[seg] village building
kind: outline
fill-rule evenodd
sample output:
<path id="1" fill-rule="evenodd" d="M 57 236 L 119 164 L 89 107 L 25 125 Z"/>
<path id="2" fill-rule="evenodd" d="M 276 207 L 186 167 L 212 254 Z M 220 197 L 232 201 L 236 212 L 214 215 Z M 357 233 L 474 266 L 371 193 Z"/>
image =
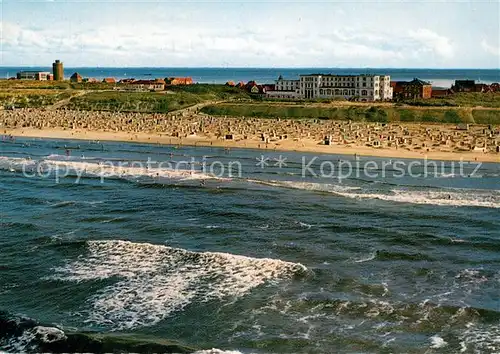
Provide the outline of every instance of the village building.
<path id="1" fill-rule="evenodd" d="M 164 80 L 158 79 L 156 80 L 139 80 L 135 81 L 132 83 L 127 85 L 127 89 L 129 89 L 137 91 L 163 91 L 165 88 L 165 84 Z"/>
<path id="2" fill-rule="evenodd" d="M 16 74 L 18 80 L 31 80 L 42 81 L 53 80 L 53 75 L 49 72 L 29 71 L 21 71 Z"/>
<path id="3" fill-rule="evenodd" d="M 135 80 L 136 82 L 135 78 L 125 78 L 127 79 L 122 79 L 118 82 L 121 84 L 129 84 L 134 82 Z"/>
<path id="4" fill-rule="evenodd" d="M 78 73 L 76 72 L 70 77 L 70 81 L 73 82 L 82 82 L 83 80 L 82 76 Z"/>
<path id="5" fill-rule="evenodd" d="M 476 91 L 476 87 L 475 80 L 455 80 L 455 84 L 451 86 L 453 90 L 455 92 L 474 92 Z"/>
<path id="6" fill-rule="evenodd" d="M 194 83 L 192 78 L 190 77 L 182 77 L 174 78 L 176 77 L 171 77 L 169 78 L 165 78 L 165 82 L 169 85 L 175 86 L 178 85 L 191 85 Z"/>
<path id="7" fill-rule="evenodd" d="M 341 98 L 350 100 L 367 101 L 389 100 L 392 99 L 392 89 L 390 85 L 390 77 L 383 75 L 342 75 L 320 74 L 311 74 L 309 75 L 300 75 L 299 80 L 287 80 L 280 76 L 276 82 L 275 91 L 266 91 L 266 96 L 270 98 L 301 99 L 332 99 Z"/>
<path id="8" fill-rule="evenodd" d="M 393 94 L 394 98 L 403 99 L 428 99 L 432 97 L 432 87 L 431 83 L 422 80 L 415 78 L 411 81 L 402 81 L 390 82 L 393 89 Z"/>
<path id="9" fill-rule="evenodd" d="M 475 87 L 475 92 L 485 93 L 488 92 L 492 92 L 491 86 L 486 84 L 477 84 L 476 82 Z"/>
<path id="10" fill-rule="evenodd" d="M 101 81 L 104 83 L 113 84 L 117 83 L 116 82 L 115 78 L 109 77 L 107 78 L 105 78 Z"/>
<path id="11" fill-rule="evenodd" d="M 252 94 L 261 95 L 265 95 L 267 92 L 276 90 L 274 85 L 260 85 L 258 84 L 254 81 L 249 81 L 245 86 L 246 91 Z"/>
<path id="12" fill-rule="evenodd" d="M 433 89 L 431 95 L 432 98 L 441 98 L 446 97 L 450 95 L 454 94 L 453 90 L 449 89 Z"/>

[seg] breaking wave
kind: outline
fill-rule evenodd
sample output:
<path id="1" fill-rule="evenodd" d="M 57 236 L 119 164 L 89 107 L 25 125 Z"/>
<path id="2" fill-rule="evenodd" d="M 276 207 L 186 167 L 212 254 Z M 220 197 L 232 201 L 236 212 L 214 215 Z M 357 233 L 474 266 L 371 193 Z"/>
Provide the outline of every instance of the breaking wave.
<path id="1" fill-rule="evenodd" d="M 393 186 L 393 189 L 387 189 L 388 185 L 378 190 L 368 187 L 351 186 L 344 184 L 318 183 L 299 181 L 246 179 L 245 182 L 272 187 L 296 189 L 317 192 L 329 193 L 346 198 L 360 200 L 380 200 L 390 202 L 424 205 L 432 205 L 458 207 L 469 207 L 500 208 L 500 192 L 495 190 L 454 189 L 450 188 L 416 189 Z M 222 182 L 232 182 L 234 178 L 223 178 L 199 171 L 164 168 L 147 168 L 143 166 L 135 167 L 133 162 L 118 165 L 82 160 L 71 160 L 59 155 L 52 155 L 47 158 L 40 160 L 33 160 L 25 158 L 15 158 L 0 156 L 0 169 L 9 170 L 16 172 L 27 171 L 35 171 L 40 168 L 43 170 L 61 168 L 68 172 L 68 176 L 75 176 L 105 178 L 114 178 L 137 181 L 145 179 L 163 183 L 167 182 L 196 181 L 213 179 Z"/>
<path id="2" fill-rule="evenodd" d="M 303 265 L 271 259 L 260 259 L 223 253 L 203 252 L 195 252 L 158 245 L 112 240 L 114 241 L 87 241 L 88 254 L 80 256 L 78 260 L 63 267 L 55 268 L 56 275 L 51 278 L 67 281 L 80 281 L 118 278 L 117 282 L 102 289 L 89 299 L 90 305 L 89 322 L 107 326 L 117 330 L 153 325 L 166 318 L 174 312 L 182 310 L 191 303 L 242 297 L 258 286 L 281 279 L 289 279 L 297 275 L 303 274 L 307 270 Z"/>
<path id="3" fill-rule="evenodd" d="M 36 171 L 43 173 L 50 171 L 55 172 L 56 169 L 62 169 L 67 176 L 73 176 L 107 178 L 138 179 L 143 178 L 156 179 L 160 180 L 164 179 L 181 181 L 186 180 L 223 179 L 201 171 L 192 171 L 188 169 L 158 168 L 156 167 L 146 168 L 147 162 L 142 163 L 140 167 L 133 163 L 127 162 L 120 164 L 114 164 L 98 162 L 90 162 L 80 158 L 68 159 L 60 156 L 50 155 L 49 157 L 39 160 L 34 160 L 27 158 L 15 158 L 0 156 L 0 169 L 9 170 L 15 172 L 25 172 L 32 174 Z"/>
<path id="4" fill-rule="evenodd" d="M 500 192 L 488 190 L 483 191 L 479 190 L 456 189 L 436 190 L 413 190 L 398 188 L 394 188 L 388 191 L 379 190 L 373 191 L 361 187 L 333 184 L 326 184 L 305 182 L 285 181 L 267 181 L 248 180 L 252 182 L 277 187 L 297 189 L 330 193 L 347 198 L 360 200 L 371 199 L 376 199 L 386 201 L 404 203 L 446 206 L 465 207 L 473 207 L 500 208 Z"/>
<path id="5" fill-rule="evenodd" d="M 404 203 L 433 205 L 463 207 L 473 207 L 500 208 L 500 195 L 491 193 L 491 191 L 483 192 L 473 190 L 449 191 L 414 191 L 399 189 L 393 189 L 387 193 L 350 193 L 338 192 L 336 193 L 348 198 L 361 199 L 377 199 L 387 201 Z"/>
<path id="6" fill-rule="evenodd" d="M 4 311 L 0 311 L 0 353 L 8 352 L 15 353 L 105 353 L 110 352 L 133 353 L 194 353 L 195 349 L 169 340 L 138 336 L 131 334 L 122 334 L 118 335 L 94 332 L 83 332 L 68 330 L 49 324 L 42 324 L 33 319 L 22 316 L 16 316 Z M 225 353 L 221 351 L 213 353 Z"/>

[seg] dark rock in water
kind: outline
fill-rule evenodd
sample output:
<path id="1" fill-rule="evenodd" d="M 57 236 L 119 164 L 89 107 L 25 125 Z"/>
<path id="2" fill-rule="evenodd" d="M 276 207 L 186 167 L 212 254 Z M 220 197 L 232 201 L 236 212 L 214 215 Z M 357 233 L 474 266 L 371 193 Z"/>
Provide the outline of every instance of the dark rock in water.
<path id="1" fill-rule="evenodd" d="M 0 311 L 0 349 L 9 352 L 44 352 L 59 353 L 76 352 L 99 353 L 110 353 L 114 352 L 125 353 L 191 353 L 196 350 L 167 340 L 118 333 L 108 334 L 93 332 L 66 332 L 54 326 L 45 326 L 29 318 L 13 316 L 6 312 Z"/>

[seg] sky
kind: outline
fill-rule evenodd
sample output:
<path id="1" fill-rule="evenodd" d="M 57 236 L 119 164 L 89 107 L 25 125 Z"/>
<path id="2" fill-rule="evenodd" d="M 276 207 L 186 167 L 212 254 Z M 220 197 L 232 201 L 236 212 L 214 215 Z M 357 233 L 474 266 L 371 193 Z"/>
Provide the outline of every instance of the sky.
<path id="1" fill-rule="evenodd" d="M 135 66 L 142 67 L 341 67 L 402 68 L 500 68 L 500 2 L 496 0 L 478 1 L 409 0 L 319 1 L 249 1 L 215 0 L 209 1 L 171 0 L 142 1 L 86 0 L 0 0 L 1 57 L 0 66 L 50 66 L 54 59 L 60 59 L 68 67 L 94 66 L 107 67 Z"/>

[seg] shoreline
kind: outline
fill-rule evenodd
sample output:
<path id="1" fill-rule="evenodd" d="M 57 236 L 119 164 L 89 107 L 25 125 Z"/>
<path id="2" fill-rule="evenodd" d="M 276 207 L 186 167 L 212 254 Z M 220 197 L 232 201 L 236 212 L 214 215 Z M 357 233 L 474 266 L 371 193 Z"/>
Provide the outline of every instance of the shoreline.
<path id="1" fill-rule="evenodd" d="M 52 128 L 48 129 L 24 128 L 3 129 L 3 135 L 11 135 L 15 137 L 30 138 L 64 139 L 73 140 L 146 143 L 151 144 L 210 147 L 249 149 L 268 151 L 282 151 L 316 153 L 338 155 L 355 155 L 369 157 L 420 159 L 452 161 L 470 161 L 500 163 L 500 153 L 487 154 L 480 152 L 465 152 L 461 153 L 440 151 L 422 152 L 403 149 L 374 148 L 354 146 L 322 145 L 311 139 L 288 140 L 277 143 L 268 143 L 267 148 L 263 142 L 248 139 L 237 141 L 214 139 L 198 136 L 191 136 L 184 138 L 178 138 L 160 134 L 144 133 L 98 131 L 78 129 L 73 130 Z"/>

